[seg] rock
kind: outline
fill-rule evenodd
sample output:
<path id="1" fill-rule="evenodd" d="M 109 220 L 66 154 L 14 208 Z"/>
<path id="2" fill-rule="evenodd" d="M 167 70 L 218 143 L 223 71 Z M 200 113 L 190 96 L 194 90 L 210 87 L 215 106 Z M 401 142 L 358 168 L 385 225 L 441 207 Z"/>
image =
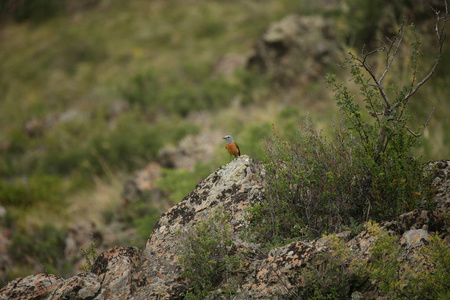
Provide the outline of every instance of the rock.
<path id="1" fill-rule="evenodd" d="M 102 253 L 98 258 L 93 266 L 91 271 L 98 276 L 98 280 L 101 284 L 100 299 L 127 299 L 130 297 L 132 290 L 132 276 L 140 261 L 140 250 L 134 247 L 115 247 Z"/>
<path id="2" fill-rule="evenodd" d="M 233 241 L 237 248 L 241 247 L 248 248 L 241 239 L 240 234 L 247 224 L 244 218 L 245 209 L 263 197 L 263 187 L 259 177 L 260 169 L 248 156 L 242 155 L 225 166 L 221 167 L 203 181 L 188 195 L 179 203 L 163 214 L 156 225 L 147 243 L 143 256 L 142 269 L 136 276 L 138 282 L 135 299 L 146 299 L 154 297 L 169 298 L 174 299 L 181 296 L 187 289 L 186 284 L 180 279 L 181 272 L 178 262 L 179 257 L 178 248 L 181 239 L 176 235 L 180 231 L 187 230 L 202 220 L 211 218 L 218 209 L 223 208 L 232 215 L 228 221 L 233 231 Z"/>
<path id="3" fill-rule="evenodd" d="M 450 160 L 442 160 L 440 161 L 436 161 L 429 164 L 429 168 L 433 169 L 433 178 L 432 183 L 435 187 L 437 191 L 434 199 L 438 206 L 438 209 L 443 212 L 447 212 L 450 211 Z"/>
<path id="4" fill-rule="evenodd" d="M 140 260 L 140 252 L 137 248 L 131 247 L 116 247 L 102 253 L 98 258 L 92 268 L 92 273 L 82 273 L 71 277 L 65 280 L 57 276 L 43 273 L 13 280 L 0 290 L 0 300 L 29 299 L 96 299 L 100 300 L 105 299 L 115 299 L 120 300 L 129 298 L 131 294 L 132 275 Z"/>
<path id="5" fill-rule="evenodd" d="M 429 234 L 427 230 L 419 229 L 413 229 L 415 230 L 410 230 L 404 233 L 400 241 L 400 245 L 406 246 L 410 248 L 412 247 L 414 248 L 428 243 L 429 238 Z"/>
<path id="6" fill-rule="evenodd" d="M 402 234 L 411 229 L 420 229 L 425 228 L 428 230 L 434 232 L 444 229 L 445 219 L 439 211 L 429 211 L 417 209 L 410 212 L 403 214 L 399 216 L 393 221 L 385 222 L 384 226 L 389 230 L 395 231 L 398 234 Z"/>
<path id="7" fill-rule="evenodd" d="M 7 211 L 5 207 L 0 205 L 0 221 L 2 221 L 6 215 Z"/>
<path id="8" fill-rule="evenodd" d="M 39 273 L 41 274 L 32 275 L 22 278 L 17 278 L 10 282 L 0 290 L 0 300 L 20 300 L 27 299 L 31 300 L 36 299 L 46 299 L 49 295 L 53 289 L 57 288 L 63 281 L 63 279 L 57 276 L 51 274 Z"/>
<path id="9" fill-rule="evenodd" d="M 284 86 L 290 86 L 297 83 L 306 83 L 324 77 L 324 73 L 325 67 L 338 64 L 339 50 L 338 41 L 334 38 L 332 22 L 319 15 L 311 16 L 290 15 L 271 25 L 257 42 L 254 47 L 254 54 L 250 56 L 247 63 L 247 67 L 251 69 L 255 69 L 268 74 L 276 82 Z"/>
<path id="10" fill-rule="evenodd" d="M 47 129 L 53 125 L 54 119 L 55 118 L 50 118 L 46 119 L 42 118 L 34 118 L 25 122 L 24 126 L 24 130 L 26 134 L 30 137 L 38 137 L 43 135 Z"/>
<path id="11" fill-rule="evenodd" d="M 101 287 L 101 283 L 96 275 L 91 273 L 81 273 L 66 280 L 55 289 L 48 295 L 48 299 L 94 299 L 94 297 L 98 295 Z"/>

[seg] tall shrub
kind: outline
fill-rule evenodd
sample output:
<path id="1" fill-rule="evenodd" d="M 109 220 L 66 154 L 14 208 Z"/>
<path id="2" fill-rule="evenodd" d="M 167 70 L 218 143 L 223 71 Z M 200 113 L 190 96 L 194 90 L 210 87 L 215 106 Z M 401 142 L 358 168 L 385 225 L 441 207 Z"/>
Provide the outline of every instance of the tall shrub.
<path id="1" fill-rule="evenodd" d="M 419 78 L 420 41 L 413 26 L 409 27 L 411 73 L 410 81 L 399 88 L 390 86 L 386 78 L 397 57 L 408 30 L 402 25 L 397 35 L 381 47 L 368 52 L 362 51 L 360 56 L 350 53 L 346 61 L 351 71 L 351 79 L 359 89 L 359 95 L 354 95 L 351 89 L 338 81 L 334 75 L 326 75 L 326 82 L 334 91 L 334 97 L 344 119 L 344 125 L 334 129 L 334 137 L 329 140 L 323 137 L 310 121 L 299 128 L 298 135 L 294 140 L 284 140 L 276 136 L 267 145 L 267 198 L 251 210 L 252 223 L 260 239 L 274 241 L 281 239 L 301 237 L 315 237 L 327 232 L 335 232 L 346 226 L 358 225 L 370 219 L 378 221 L 388 220 L 402 213 L 427 204 L 429 182 L 423 171 L 421 160 L 413 155 L 413 148 L 428 124 L 431 114 L 422 127 L 415 131 L 409 128 L 407 109 L 413 95 L 431 78 L 440 62 L 445 35 L 444 28 L 449 19 L 448 10 L 443 15 L 436 10 L 436 26 L 437 56 L 430 69 L 423 77 Z M 373 56 L 382 55 L 383 67 L 376 70 Z"/>

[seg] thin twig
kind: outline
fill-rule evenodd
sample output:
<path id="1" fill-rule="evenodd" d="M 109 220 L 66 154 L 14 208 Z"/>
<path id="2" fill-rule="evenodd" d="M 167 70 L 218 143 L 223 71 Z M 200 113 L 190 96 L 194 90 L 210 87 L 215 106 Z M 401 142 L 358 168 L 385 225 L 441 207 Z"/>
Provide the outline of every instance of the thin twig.
<path id="1" fill-rule="evenodd" d="M 436 15 L 435 33 L 436 33 L 438 48 L 437 55 L 434 63 L 431 69 L 425 77 L 403 98 L 403 101 L 407 101 L 411 96 L 415 94 L 420 87 L 427 81 L 428 81 L 435 72 L 437 67 L 441 61 L 443 44 L 446 38 L 445 27 L 446 27 L 446 23 L 450 20 L 447 3 L 448 2 L 444 1 L 446 10 L 444 16 L 440 17 L 440 11 L 433 9 Z M 439 26 L 440 20 L 443 20 L 443 23 L 440 29 Z"/>
<path id="2" fill-rule="evenodd" d="M 421 132 L 416 134 L 417 133 L 414 133 L 408 126 L 407 129 L 413 136 L 417 138 L 422 136 L 425 130 L 428 125 L 430 119 L 435 110 L 435 108 L 434 106 L 428 117 L 424 125 L 423 126 L 423 127 Z"/>
<path id="3" fill-rule="evenodd" d="M 363 58 L 360 58 L 350 53 L 351 57 L 352 60 L 360 63 L 361 65 L 367 72 L 371 77 L 380 93 L 386 105 L 385 106 L 386 109 L 390 109 L 391 105 L 390 101 L 384 90 L 383 86 L 381 84 L 377 79 L 375 74 L 371 67 L 367 63 L 367 59 L 369 55 L 379 52 L 381 48 L 377 48 L 377 49 L 371 51 L 365 54 L 364 54 Z"/>
<path id="4" fill-rule="evenodd" d="M 404 37 L 404 24 L 403 22 L 397 34 L 393 40 L 391 41 L 389 49 L 386 54 L 387 56 L 386 60 L 387 60 L 386 66 L 384 71 L 380 77 L 378 81 L 381 84 L 382 81 L 388 72 L 397 54 Z M 389 61 L 389 53 L 391 52 L 392 48 L 394 48 L 394 52 L 392 55 L 391 59 Z M 397 43 L 394 42 L 397 41 Z"/>

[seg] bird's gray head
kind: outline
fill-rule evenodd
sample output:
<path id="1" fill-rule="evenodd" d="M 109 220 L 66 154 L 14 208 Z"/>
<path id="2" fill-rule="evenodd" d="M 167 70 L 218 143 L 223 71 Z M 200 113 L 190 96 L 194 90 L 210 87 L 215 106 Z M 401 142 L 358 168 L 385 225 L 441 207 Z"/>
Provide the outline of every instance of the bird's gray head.
<path id="1" fill-rule="evenodd" d="M 227 135 L 224 137 L 222 138 L 225 139 L 227 143 L 228 144 L 234 142 L 233 138 L 229 135 Z"/>

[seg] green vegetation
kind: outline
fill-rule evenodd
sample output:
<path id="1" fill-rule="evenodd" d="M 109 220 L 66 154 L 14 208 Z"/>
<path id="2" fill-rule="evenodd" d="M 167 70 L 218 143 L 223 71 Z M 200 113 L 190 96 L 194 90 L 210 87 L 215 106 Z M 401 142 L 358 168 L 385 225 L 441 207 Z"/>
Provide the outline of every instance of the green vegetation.
<path id="1" fill-rule="evenodd" d="M 242 262 L 241 254 L 237 253 L 236 248 L 231 238 L 231 229 L 227 221 L 229 214 L 225 212 L 223 208 L 218 208 L 212 217 L 196 224 L 186 233 L 179 233 L 182 239 L 180 246 L 180 264 L 182 268 L 182 276 L 189 281 L 190 289 L 185 296 L 188 299 L 201 299 L 209 293 L 216 286 L 223 281 L 227 281 L 230 276 L 238 271 Z"/>
<path id="2" fill-rule="evenodd" d="M 429 244 L 418 251 L 413 268 L 406 268 L 404 259 L 405 249 L 401 249 L 398 244 L 398 239 L 379 227 L 377 224 L 367 224 L 367 230 L 373 235 L 377 237 L 375 244 L 371 251 L 372 258 L 364 271 L 377 285 L 382 293 L 396 299 L 408 299 L 416 297 L 422 299 L 445 299 L 449 296 L 448 288 L 450 284 L 449 268 L 450 256 L 448 249 L 448 241 L 436 234 L 430 238 Z"/>
<path id="3" fill-rule="evenodd" d="M 332 138 L 328 141 L 309 119 L 300 127 L 296 136 L 291 139 L 284 139 L 276 135 L 266 143 L 267 159 L 265 163 L 267 171 L 267 198 L 251 210 L 254 230 L 261 240 L 274 243 L 293 238 L 313 238 L 329 232 L 339 232 L 344 228 L 370 220 L 380 221 L 393 219 L 402 213 L 421 207 L 431 208 L 430 200 L 432 195 L 430 176 L 424 173 L 421 159 L 413 155 L 413 149 L 428 123 L 428 119 L 417 134 L 408 127 L 409 121 L 408 108 L 411 98 L 432 75 L 440 61 L 441 48 L 445 39 L 443 34 L 445 27 L 445 22 L 437 26 L 438 50 L 437 58 L 428 73 L 418 78 L 420 40 L 412 25 L 408 36 L 401 27 L 397 36 L 386 45 L 373 51 L 365 52 L 359 57 L 351 53 L 346 62 L 350 67 L 352 81 L 359 89 L 359 96 L 355 96 L 351 89 L 339 82 L 334 75 L 326 75 L 326 82 L 333 90 L 335 100 L 343 116 L 344 124 L 334 125 Z M 402 40 L 410 36 L 411 58 L 411 79 L 400 88 L 390 84 L 386 78 L 397 58 L 397 52 L 402 49 Z M 377 70 L 370 62 L 371 56 L 382 52 L 385 65 Z M 391 91 L 388 95 L 387 85 Z"/>
<path id="4" fill-rule="evenodd" d="M 361 285 L 368 280 L 379 288 L 381 294 L 389 299 L 446 299 L 448 295 L 448 287 L 450 283 L 450 279 L 448 275 L 450 258 L 448 251 L 448 241 L 436 234 L 430 237 L 429 244 L 419 249 L 411 250 L 400 246 L 398 237 L 390 234 L 376 223 L 370 222 L 364 224 L 365 229 L 375 240 L 373 245 L 369 251 L 369 258 L 367 262 L 356 259 L 352 256 L 352 251 L 348 245 L 334 234 L 322 237 L 327 241 L 329 251 L 320 253 L 306 268 L 302 269 L 302 276 L 305 280 L 306 289 L 298 291 L 297 298 L 302 299 L 341 299 L 347 296 L 338 293 L 347 291 L 345 287 L 351 285 L 356 286 Z M 414 256 L 414 263 L 408 268 L 407 255 Z"/>
<path id="5" fill-rule="evenodd" d="M 82 246 L 80 250 L 81 251 L 85 259 L 85 264 L 80 268 L 85 272 L 90 272 L 94 264 L 98 257 L 97 249 L 96 248 L 96 244 L 93 242 L 91 242 L 89 247 L 88 249 L 84 249 Z"/>

